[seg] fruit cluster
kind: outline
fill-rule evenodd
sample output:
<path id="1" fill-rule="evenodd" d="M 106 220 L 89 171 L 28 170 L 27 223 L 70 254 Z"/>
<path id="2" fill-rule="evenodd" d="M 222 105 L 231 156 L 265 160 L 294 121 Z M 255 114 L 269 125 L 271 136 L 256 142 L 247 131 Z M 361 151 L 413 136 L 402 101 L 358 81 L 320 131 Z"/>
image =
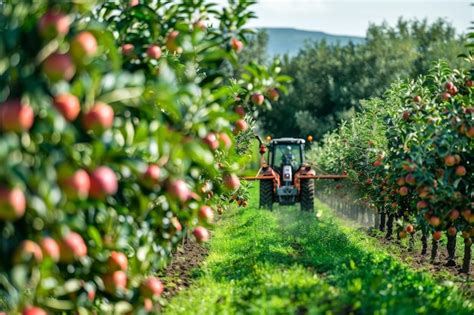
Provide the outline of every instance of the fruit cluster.
<path id="1" fill-rule="evenodd" d="M 0 260 L 0 310 L 30 314 L 94 310 L 100 313 L 120 313 L 134 311 L 156 311 L 164 286 L 155 275 L 165 264 L 180 240 L 189 233 L 202 242 L 209 239 L 208 226 L 212 223 L 215 210 L 224 202 L 220 196 L 236 191 L 240 184 L 236 173 L 239 169 L 236 138 L 239 133 L 251 132 L 245 119 L 233 112 L 240 105 L 252 110 L 250 99 L 258 90 L 285 89 L 276 72 L 268 69 L 266 80 L 256 78 L 253 68 L 266 69 L 250 64 L 241 77 L 231 77 L 227 67 L 240 67 L 238 54 L 244 47 L 245 22 L 252 16 L 247 5 L 232 4 L 221 13 L 195 2 L 179 1 L 164 5 L 117 1 L 98 2 L 18 1 L 2 3 L 0 41 L 5 44 L 0 50 L 5 57 L 0 76 L 0 253 L 5 259 Z M 222 25 L 215 29 L 207 29 L 207 20 L 214 18 Z"/>

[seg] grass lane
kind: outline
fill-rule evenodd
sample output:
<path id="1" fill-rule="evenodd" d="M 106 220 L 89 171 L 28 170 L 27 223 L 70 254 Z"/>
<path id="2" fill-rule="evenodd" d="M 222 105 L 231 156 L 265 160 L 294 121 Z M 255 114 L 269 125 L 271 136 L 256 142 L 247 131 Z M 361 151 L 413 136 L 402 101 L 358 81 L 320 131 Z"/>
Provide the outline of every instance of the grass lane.
<path id="1" fill-rule="evenodd" d="M 450 283 L 439 283 L 428 274 L 415 271 L 393 258 L 376 244 L 376 240 L 371 239 L 353 228 L 343 227 L 340 222 L 331 215 L 331 211 L 322 204 L 316 204 L 323 214 L 322 219 L 317 219 L 314 214 L 302 213 L 295 208 L 283 207 L 273 212 L 257 210 L 257 190 L 253 188 L 252 201 L 248 209 L 238 209 L 226 214 L 215 230 L 210 245 L 210 253 L 202 267 L 195 272 L 196 282 L 191 288 L 178 294 L 164 310 L 169 314 L 337 314 L 474 314 L 473 301 L 462 294 L 456 286 Z"/>

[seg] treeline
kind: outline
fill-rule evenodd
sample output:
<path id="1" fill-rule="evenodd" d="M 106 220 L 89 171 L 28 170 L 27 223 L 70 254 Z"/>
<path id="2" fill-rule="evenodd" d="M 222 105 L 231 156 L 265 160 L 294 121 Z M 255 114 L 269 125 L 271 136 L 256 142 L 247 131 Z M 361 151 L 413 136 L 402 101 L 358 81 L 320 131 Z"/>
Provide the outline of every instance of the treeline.
<path id="1" fill-rule="evenodd" d="M 386 24 L 369 26 L 365 43 L 357 45 L 351 44 L 345 46 L 329 45 L 325 41 L 309 44 L 301 50 L 297 56 L 291 59 L 286 56 L 282 71 L 294 78 L 294 84 L 290 94 L 275 104 L 271 110 L 264 109 L 259 120 L 265 132 L 274 136 L 303 136 L 311 134 L 318 140 L 328 131 L 334 129 L 340 121 L 352 116 L 354 112 L 360 110 L 360 100 L 383 95 L 384 91 L 398 78 L 415 77 L 427 73 L 431 65 L 440 59 L 446 59 L 452 67 L 459 67 L 463 61 L 458 56 L 463 50 L 464 37 L 456 34 L 456 30 L 447 22 L 441 19 L 431 24 L 426 21 L 408 21 L 401 19 L 393 27 Z M 259 36 L 258 41 L 265 45 L 265 36 Z M 258 56 L 255 49 L 251 55 Z"/>

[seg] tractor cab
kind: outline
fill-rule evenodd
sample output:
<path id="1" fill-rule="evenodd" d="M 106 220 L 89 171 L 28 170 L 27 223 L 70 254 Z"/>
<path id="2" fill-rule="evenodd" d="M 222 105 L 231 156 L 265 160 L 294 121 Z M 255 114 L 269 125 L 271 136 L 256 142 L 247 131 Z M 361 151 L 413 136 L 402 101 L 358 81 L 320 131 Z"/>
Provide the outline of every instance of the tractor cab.
<path id="1" fill-rule="evenodd" d="M 271 140 L 268 152 L 268 165 L 269 165 L 280 174 L 281 180 L 283 182 L 292 182 L 295 172 L 298 171 L 301 166 L 304 162 L 304 150 L 305 140 L 296 138 L 281 138 Z"/>

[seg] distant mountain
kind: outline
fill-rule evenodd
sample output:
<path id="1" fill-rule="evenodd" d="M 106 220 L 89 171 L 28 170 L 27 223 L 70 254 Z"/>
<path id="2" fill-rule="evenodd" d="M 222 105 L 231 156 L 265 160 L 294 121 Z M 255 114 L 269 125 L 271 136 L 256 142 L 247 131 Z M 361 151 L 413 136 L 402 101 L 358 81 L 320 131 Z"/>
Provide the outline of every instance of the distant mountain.
<path id="1" fill-rule="evenodd" d="M 314 42 L 325 40 L 330 44 L 337 44 L 346 45 L 351 41 L 356 44 L 364 43 L 365 39 L 366 38 L 353 36 L 335 35 L 317 31 L 307 31 L 289 28 L 264 28 L 267 32 L 269 36 L 268 52 L 270 56 L 278 54 L 280 55 L 288 53 L 291 57 L 297 54 L 300 48 L 302 48 L 307 41 Z"/>

